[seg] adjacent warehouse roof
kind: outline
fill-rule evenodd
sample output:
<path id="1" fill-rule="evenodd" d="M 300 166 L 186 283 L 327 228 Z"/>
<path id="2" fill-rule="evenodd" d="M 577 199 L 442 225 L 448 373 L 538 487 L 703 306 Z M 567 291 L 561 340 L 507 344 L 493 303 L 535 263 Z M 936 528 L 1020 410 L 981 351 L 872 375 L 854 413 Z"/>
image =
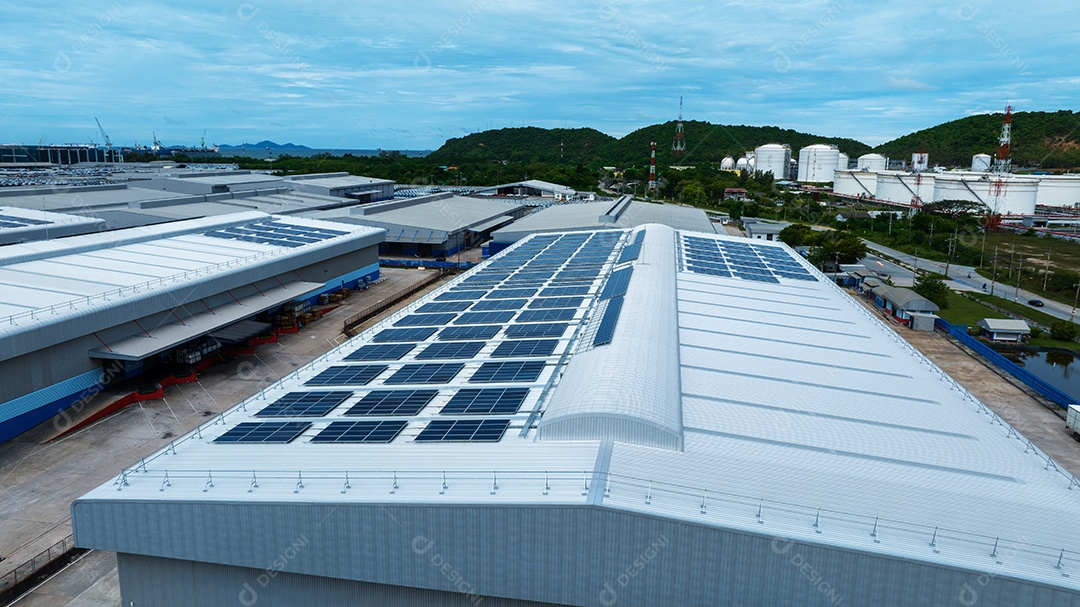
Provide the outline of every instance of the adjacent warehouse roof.
<path id="1" fill-rule="evenodd" d="M 333 173 L 297 175 L 284 178 L 294 190 L 330 196 L 361 198 L 377 201 L 393 197 L 394 193 L 394 182 L 390 180 L 351 175 L 345 172 Z"/>
<path id="2" fill-rule="evenodd" d="M 1080 516 L 1078 482 L 831 282 L 783 245 L 649 225 L 644 228 L 535 235 L 413 304 L 122 474 L 72 505 L 76 545 L 121 553 L 121 579 L 125 603 L 190 604 L 192 563 L 207 564 L 199 594 L 205 602 L 232 602 L 245 581 L 274 562 L 273 595 L 318 603 L 336 588 L 400 598 L 417 589 L 570 605 L 671 605 L 695 604 L 924 605 L 953 603 L 964 584 L 981 584 L 980 605 L 1075 604 L 1080 596 L 1080 528 L 1065 523 Z M 302 536 L 305 548 L 275 561 L 274 556 Z"/>
<path id="3" fill-rule="evenodd" d="M 536 233 L 575 230 L 591 230 L 607 228 L 630 228 L 651 223 L 663 224 L 674 228 L 714 233 L 713 225 L 704 211 L 696 208 L 667 204 L 660 204 L 632 201 L 630 196 L 622 196 L 618 200 L 579 204 L 555 205 L 541 210 L 493 233 L 491 238 L 498 243 L 511 243 Z"/>
<path id="4" fill-rule="evenodd" d="M 481 188 L 474 191 L 478 194 L 510 195 L 525 196 L 558 197 L 567 198 L 575 196 L 577 192 L 570 187 L 534 179 Z"/>
<path id="5" fill-rule="evenodd" d="M 386 240 L 392 242 L 421 242 L 442 243 L 453 233 L 468 230 L 480 232 L 513 221 L 513 214 L 523 209 L 524 203 L 520 201 L 457 196 L 450 193 L 440 193 L 421 197 L 398 199 L 352 207 L 348 209 L 309 213 L 306 217 L 384 228 L 387 232 Z"/>
<path id="6" fill-rule="evenodd" d="M 890 303 L 897 309 L 907 312 L 936 312 L 940 310 L 939 306 L 910 289 L 883 285 L 872 288 L 873 293 L 877 296 Z"/>
<path id="7" fill-rule="evenodd" d="M 382 231 L 257 213 L 235 213 L 227 216 L 10 246 L 0 249 L 0 360 L 5 360 L 150 314 L 199 301 L 203 297 L 272 277 L 289 267 L 298 267 L 381 242 Z M 255 293 L 249 301 L 237 300 L 235 305 L 208 311 L 198 304 L 147 334 L 120 343 L 104 344 L 95 357 L 137 360 L 310 291 L 323 283 L 307 282 L 297 275 L 295 284 L 283 283 L 276 293 Z"/>
<path id="8" fill-rule="evenodd" d="M 95 232 L 104 229 L 105 223 L 102 219 L 14 207 L 0 207 L 0 246 L 25 241 L 39 240 Z"/>

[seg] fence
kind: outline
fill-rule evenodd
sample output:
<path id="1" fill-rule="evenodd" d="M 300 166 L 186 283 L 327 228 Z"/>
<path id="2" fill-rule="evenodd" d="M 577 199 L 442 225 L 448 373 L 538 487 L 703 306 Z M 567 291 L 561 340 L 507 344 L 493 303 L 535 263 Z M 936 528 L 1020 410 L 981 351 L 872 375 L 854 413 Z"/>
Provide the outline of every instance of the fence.
<path id="1" fill-rule="evenodd" d="M 937 327 L 944 331 L 964 345 L 971 349 L 1048 399 L 1066 408 L 1073 404 L 1080 404 L 1078 400 L 1066 394 L 1000 354 L 984 343 L 967 334 L 967 325 L 954 325 L 938 317 L 936 321 Z"/>
<path id="2" fill-rule="evenodd" d="M 29 560 L 17 566 L 14 570 L 0 577 L 0 597 L 21 583 L 31 578 L 54 561 L 74 549 L 73 535 L 69 534 L 64 538 L 38 554 Z"/>
<path id="3" fill-rule="evenodd" d="M 348 333 L 357 326 L 374 316 L 382 312 L 447 275 L 450 271 L 443 269 L 433 274 L 422 281 L 391 295 L 343 321 L 343 332 Z"/>

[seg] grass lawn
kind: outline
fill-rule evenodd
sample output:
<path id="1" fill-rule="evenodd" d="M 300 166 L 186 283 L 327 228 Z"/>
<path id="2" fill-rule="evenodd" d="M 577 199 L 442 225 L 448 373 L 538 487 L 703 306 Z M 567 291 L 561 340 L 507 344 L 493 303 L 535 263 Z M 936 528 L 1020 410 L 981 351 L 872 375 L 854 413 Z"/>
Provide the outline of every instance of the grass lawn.
<path id="1" fill-rule="evenodd" d="M 1045 334 L 1038 338 L 1031 338 L 1027 345 L 1039 347 L 1051 347 L 1071 350 L 1079 354 L 1080 354 L 1080 343 L 1074 342 L 1065 342 L 1051 339 L 1048 334 Z"/>
<path id="2" fill-rule="evenodd" d="M 1024 267 L 1030 269 L 1046 267 L 1047 251 L 1051 252 L 1049 267 L 1053 270 L 1061 269 L 1075 271 L 1080 265 L 1080 243 L 1054 238 L 1026 236 L 1013 233 L 1003 232 L 989 234 L 985 236 L 987 261 L 984 261 L 984 266 L 990 267 L 994 248 L 998 246 L 999 273 L 1007 269 L 1011 256 L 1014 265 L 1018 266 L 1020 255 L 1025 258 Z M 968 244 L 981 250 L 982 242 L 981 236 L 976 243 Z M 1015 246 L 1015 255 L 1010 255 L 1010 248 Z"/>
<path id="3" fill-rule="evenodd" d="M 968 298 L 962 296 L 954 292 L 950 292 L 948 308 L 937 312 L 938 316 L 953 324 L 962 324 L 973 326 L 980 320 L 986 318 L 1008 318 L 1005 315 Z"/>
<path id="4" fill-rule="evenodd" d="M 1043 312 L 1032 308 L 1023 304 L 999 297 L 976 292 L 970 294 L 981 301 L 988 302 L 1005 309 L 1020 317 L 1048 326 L 1059 319 Z"/>

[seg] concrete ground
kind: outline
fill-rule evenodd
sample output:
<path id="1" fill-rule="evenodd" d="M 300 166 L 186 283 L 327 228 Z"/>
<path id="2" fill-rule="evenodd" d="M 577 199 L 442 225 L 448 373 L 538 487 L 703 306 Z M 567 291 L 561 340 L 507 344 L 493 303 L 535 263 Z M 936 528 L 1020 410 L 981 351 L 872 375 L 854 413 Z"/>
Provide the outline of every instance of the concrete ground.
<path id="1" fill-rule="evenodd" d="M 303 328 L 299 333 L 281 335 L 278 342 L 257 347 L 254 353 L 208 368 L 195 383 L 167 387 L 164 399 L 138 403 L 85 429 L 49 442 L 42 442 L 56 434 L 56 424 L 49 421 L 0 447 L 0 557 L 0 576 L 5 575 L 71 533 L 70 505 L 73 500 L 104 483 L 111 482 L 123 467 L 131 467 L 141 458 L 167 446 L 172 438 L 184 435 L 215 414 L 224 411 L 342 342 L 343 319 L 421 281 L 431 274 L 426 271 L 387 268 L 382 271 L 383 280 L 365 291 L 356 292 L 322 319 Z M 15 604 L 20 605 L 118 605 L 118 587 L 113 595 L 102 590 L 96 583 L 84 584 L 78 580 L 107 580 L 111 575 L 115 589 L 115 557 L 98 554 L 80 560 Z M 368 326 L 400 306 L 394 307 L 364 325 Z M 102 558 L 111 564 L 111 572 L 102 570 Z M 100 596 L 109 599 L 106 603 L 93 602 Z M 426 290 L 437 288 L 442 281 L 430 285 Z"/>

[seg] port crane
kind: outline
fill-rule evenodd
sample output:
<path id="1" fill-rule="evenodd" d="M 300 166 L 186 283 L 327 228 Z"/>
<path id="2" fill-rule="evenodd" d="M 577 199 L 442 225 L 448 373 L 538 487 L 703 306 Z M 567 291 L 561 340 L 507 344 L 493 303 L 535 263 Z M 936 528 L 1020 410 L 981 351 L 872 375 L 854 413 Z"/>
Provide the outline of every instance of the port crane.
<path id="1" fill-rule="evenodd" d="M 107 150 L 112 151 L 112 144 L 110 138 L 104 130 L 99 120 L 95 116 L 95 121 L 99 130 L 103 137 Z"/>

